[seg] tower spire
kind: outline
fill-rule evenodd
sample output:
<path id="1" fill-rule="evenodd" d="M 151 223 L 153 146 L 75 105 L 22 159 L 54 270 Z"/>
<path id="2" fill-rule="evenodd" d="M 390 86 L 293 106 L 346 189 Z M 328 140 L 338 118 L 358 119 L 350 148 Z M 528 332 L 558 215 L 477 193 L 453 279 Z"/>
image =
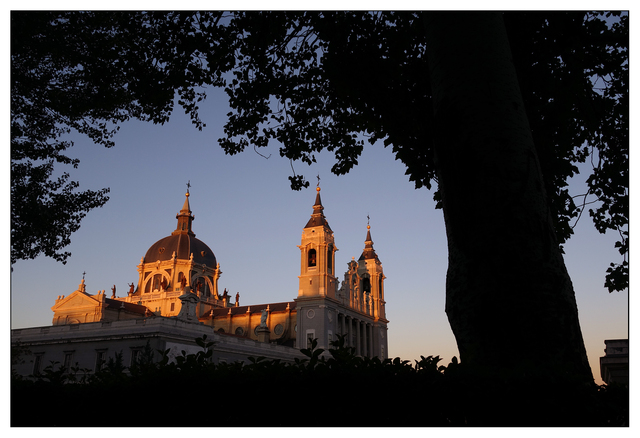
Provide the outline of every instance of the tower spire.
<path id="1" fill-rule="evenodd" d="M 314 227 L 324 225 L 330 230 L 329 225 L 323 213 L 324 208 L 322 204 L 320 194 L 321 189 L 318 185 L 316 189 L 317 192 L 315 202 L 313 206 L 313 212 L 310 219 L 304 228 Z"/>
<path id="2" fill-rule="evenodd" d="M 324 209 L 321 202 L 320 193 L 321 190 L 319 186 L 316 189 L 317 193 L 315 203 L 313 207 L 314 209 L 314 213 L 322 213 Z"/>
<path id="3" fill-rule="evenodd" d="M 194 218 L 190 209 L 189 197 L 190 182 L 187 182 L 187 191 L 185 195 L 185 200 L 182 208 L 176 216 L 177 221 L 178 220 L 176 229 L 171 235 L 182 234 L 188 234 L 192 236 L 196 236 L 195 235 L 192 230 L 192 222 Z"/>
<path id="4" fill-rule="evenodd" d="M 360 255 L 360 260 L 373 259 L 379 261 L 378 257 L 373 247 L 373 242 L 371 236 L 369 221 L 369 216 L 367 216 L 368 221 L 367 228 L 367 233 L 365 241 L 365 247 L 361 256 Z"/>

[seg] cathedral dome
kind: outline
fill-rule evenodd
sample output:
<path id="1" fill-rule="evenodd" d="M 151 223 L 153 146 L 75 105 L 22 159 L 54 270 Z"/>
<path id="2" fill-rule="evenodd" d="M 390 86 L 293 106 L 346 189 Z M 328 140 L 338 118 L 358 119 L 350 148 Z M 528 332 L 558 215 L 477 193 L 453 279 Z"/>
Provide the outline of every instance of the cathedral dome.
<path id="1" fill-rule="evenodd" d="M 194 218 L 190 209 L 189 200 L 189 192 L 187 191 L 184 205 L 176 217 L 178 221 L 176 230 L 171 235 L 159 240 L 150 247 L 144 257 L 144 263 L 152 263 L 158 261 L 166 261 L 171 260 L 175 251 L 176 259 L 187 260 L 193 255 L 193 262 L 215 268 L 217 263 L 214 253 L 205 243 L 195 237 L 195 233 L 192 230 L 192 222 Z"/>
<path id="2" fill-rule="evenodd" d="M 177 259 L 188 260 L 193 253 L 193 262 L 200 264 L 205 264 L 210 267 L 216 267 L 217 262 L 214 253 L 205 243 L 191 235 L 184 234 L 171 235 L 159 240 L 150 247 L 144 257 L 145 263 L 152 263 L 156 261 L 164 261 L 171 260 L 174 250 Z"/>

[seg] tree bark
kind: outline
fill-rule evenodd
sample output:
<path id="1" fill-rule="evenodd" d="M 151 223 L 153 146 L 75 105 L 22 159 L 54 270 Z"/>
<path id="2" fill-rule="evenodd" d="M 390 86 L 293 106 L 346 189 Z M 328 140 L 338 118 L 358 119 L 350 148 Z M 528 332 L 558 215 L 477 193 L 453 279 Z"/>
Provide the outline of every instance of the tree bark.
<path id="1" fill-rule="evenodd" d="M 483 12 L 475 13 L 426 13 L 427 50 L 437 130 L 435 137 L 436 166 L 448 241 L 449 260 L 446 285 L 446 312 L 458 345 L 461 363 L 477 367 L 524 374 L 531 373 L 576 377 L 585 382 L 593 381 L 580 328 L 574 291 L 554 231 L 538 161 L 522 99 L 501 14 Z"/>

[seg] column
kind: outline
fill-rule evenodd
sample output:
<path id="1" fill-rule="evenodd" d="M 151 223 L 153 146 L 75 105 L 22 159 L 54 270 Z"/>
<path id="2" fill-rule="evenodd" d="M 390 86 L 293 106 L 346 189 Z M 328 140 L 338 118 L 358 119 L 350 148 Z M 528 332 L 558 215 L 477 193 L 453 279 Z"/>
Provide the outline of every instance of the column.
<path id="1" fill-rule="evenodd" d="M 359 321 L 360 335 L 360 352 L 361 356 L 366 357 L 366 334 L 364 322 L 363 320 Z"/>
<path id="2" fill-rule="evenodd" d="M 361 334 L 360 325 L 361 325 L 359 320 L 356 320 L 356 355 L 362 355 L 361 350 Z"/>
<path id="3" fill-rule="evenodd" d="M 361 321 L 362 327 L 362 355 L 366 357 L 368 357 L 368 342 L 367 329 L 367 325 L 365 321 Z"/>
<path id="4" fill-rule="evenodd" d="M 345 330 L 345 346 L 349 347 L 350 345 L 351 347 L 351 341 L 350 336 L 351 338 L 350 321 L 350 317 L 346 315 L 344 316 Z"/>
<path id="5" fill-rule="evenodd" d="M 355 344 L 354 327 L 354 322 L 353 317 L 349 317 L 348 329 L 349 335 L 349 346 L 355 348 Z"/>
<path id="6" fill-rule="evenodd" d="M 344 314 L 342 314 L 341 329 L 341 333 L 344 337 L 345 335 L 345 346 L 349 345 L 348 344 L 348 342 L 346 330 L 346 315 Z"/>
<path id="7" fill-rule="evenodd" d="M 362 343 L 363 356 L 367 357 L 369 356 L 368 347 L 368 340 L 367 325 L 365 321 L 362 321 L 362 332 L 363 336 Z"/>

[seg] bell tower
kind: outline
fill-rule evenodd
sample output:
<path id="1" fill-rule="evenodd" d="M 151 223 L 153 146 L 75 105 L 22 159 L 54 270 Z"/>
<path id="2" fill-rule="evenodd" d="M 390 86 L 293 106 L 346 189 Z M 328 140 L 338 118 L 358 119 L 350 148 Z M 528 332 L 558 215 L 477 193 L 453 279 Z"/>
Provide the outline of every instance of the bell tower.
<path id="1" fill-rule="evenodd" d="M 297 348 L 309 348 L 313 339 L 317 339 L 319 348 L 328 349 L 336 331 L 338 301 L 336 301 L 338 280 L 335 275 L 335 254 L 336 250 L 333 233 L 323 213 L 323 208 L 320 196 L 320 187 L 318 187 L 312 215 L 303 230 L 300 244 L 301 260 L 298 297 L 295 299 L 297 311 L 295 332 Z"/>
<path id="2" fill-rule="evenodd" d="M 382 265 L 374 249 L 369 225 L 367 225 L 367 233 L 365 241 L 365 247 L 358 261 L 358 266 L 357 271 L 360 284 L 359 283 L 362 298 L 361 304 L 366 312 L 373 316 L 374 320 L 382 320 L 386 322 L 384 292 L 384 281 L 385 277 L 383 272 Z"/>
<path id="3" fill-rule="evenodd" d="M 320 196 L 320 187 L 316 187 L 317 193 L 312 215 L 303 230 L 301 243 L 298 247 L 301 252 L 301 266 L 300 270 L 298 298 L 323 297 L 335 298 L 338 281 L 335 275 L 335 254 L 336 250 L 333 233 L 323 213 L 323 207 Z"/>

